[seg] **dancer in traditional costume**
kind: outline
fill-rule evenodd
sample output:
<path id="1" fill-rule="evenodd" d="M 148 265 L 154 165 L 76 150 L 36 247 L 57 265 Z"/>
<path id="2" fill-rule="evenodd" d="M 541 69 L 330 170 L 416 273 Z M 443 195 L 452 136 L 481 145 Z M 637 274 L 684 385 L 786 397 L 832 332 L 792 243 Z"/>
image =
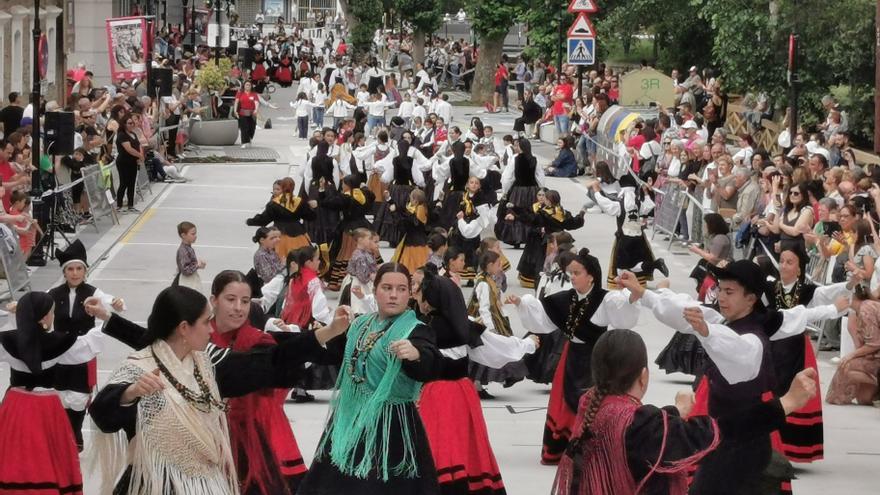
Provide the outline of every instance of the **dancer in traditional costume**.
<path id="1" fill-rule="evenodd" d="M 459 273 L 460 278 L 471 283 L 476 276 L 478 265 L 478 252 L 481 241 L 480 237 L 483 231 L 491 226 L 495 219 L 494 214 L 481 190 L 480 179 L 472 175 L 467 181 L 467 191 L 462 197 L 457 215 L 457 220 L 449 234 L 449 245 L 455 247 L 465 255 L 465 269 Z"/>
<path id="2" fill-rule="evenodd" d="M 356 247 L 346 268 L 347 274 L 342 284 L 340 295 L 339 304 L 350 306 L 354 315 L 358 316 L 362 314 L 373 312 L 372 307 L 367 297 L 372 295 L 372 285 L 373 279 L 378 269 L 378 264 L 375 254 L 375 245 L 378 241 L 374 241 L 375 234 L 370 230 L 361 228 L 351 231 Z"/>
<path id="3" fill-rule="evenodd" d="M 558 191 L 551 190 L 544 192 L 543 199 L 538 192 L 538 202 L 527 208 L 517 207 L 511 203 L 507 203 L 508 211 L 504 218 L 505 221 L 520 221 L 532 226 L 517 268 L 520 285 L 526 288 L 534 288 L 544 267 L 547 251 L 547 242 L 552 234 L 566 230 L 573 230 L 583 227 L 585 211 L 581 210 L 576 216 L 563 209 L 560 204 L 561 199 Z"/>
<path id="4" fill-rule="evenodd" d="M 329 253 L 331 264 L 327 281 L 327 289 L 333 291 L 339 290 L 346 273 L 346 267 L 355 248 L 355 241 L 351 234 L 352 231 L 359 228 L 372 229 L 372 224 L 366 219 L 366 215 L 372 210 L 374 199 L 370 190 L 366 188 L 362 188 L 360 175 L 347 175 L 342 182 L 342 194 L 324 192 L 329 198 L 318 201 L 326 207 L 337 210 L 341 213 L 341 220 L 336 228 Z"/>
<path id="5" fill-rule="evenodd" d="M 426 263 L 430 254 L 430 250 L 427 245 L 427 234 L 428 212 L 426 194 L 420 189 L 413 189 L 405 206 L 396 204 L 390 196 L 386 199 L 386 203 L 390 203 L 389 208 L 391 212 L 400 214 L 401 222 L 400 228 L 404 230 L 403 236 L 396 248 L 391 261 L 402 264 L 412 273 Z"/>
<path id="6" fill-rule="evenodd" d="M 770 307 L 777 309 L 790 309 L 800 305 L 810 308 L 831 304 L 840 296 L 849 297 L 854 287 L 858 286 L 860 279 L 855 277 L 849 281 L 825 286 L 818 286 L 807 280 L 805 274 L 809 257 L 802 246 L 796 243 L 785 243 L 779 261 L 779 278 L 774 281 Z M 787 418 L 786 423 L 773 437 L 774 447 L 792 462 L 807 463 L 822 459 L 824 452 L 824 440 L 821 396 L 817 382 L 816 396 L 802 409 L 797 411 Z M 812 367 L 818 375 L 816 355 L 809 335 L 805 333 L 790 338 L 771 341 L 771 350 L 774 357 L 775 373 L 780 386 L 786 384 L 801 370 Z M 785 390 L 777 389 L 775 393 L 779 396 Z"/>
<path id="7" fill-rule="evenodd" d="M 552 492 L 556 495 L 588 495 L 687 494 L 687 472 L 718 446 L 721 436 L 730 439 L 768 433 L 783 423 L 786 414 L 806 403 L 815 393 L 816 380 L 812 371 L 805 372 L 792 382 L 790 391 L 781 398 L 758 403 L 742 411 L 741 415 L 718 422 L 706 416 L 687 419 L 694 402 L 692 393 L 677 393 L 675 405 L 661 408 L 641 403 L 648 387 L 647 353 L 643 339 L 632 330 L 612 330 L 600 337 L 593 351 L 592 370 L 595 384 L 581 399 L 573 440 L 560 464 Z"/>
<path id="8" fill-rule="evenodd" d="M 15 314 L 16 329 L 0 332 L 0 362 L 7 362 L 11 369 L 9 381 L 10 385 L 0 406 L 0 492 L 10 494 L 45 493 L 83 495 L 83 484 L 78 453 L 70 418 L 64 412 L 74 404 L 68 403 L 68 396 L 77 401 L 77 394 L 56 390 L 54 385 L 58 379 L 58 366 L 72 367 L 83 366 L 94 359 L 105 345 L 108 335 L 125 342 L 137 339 L 138 335 L 97 328 L 83 333 L 52 331 L 55 305 L 51 295 L 43 292 L 28 292 L 18 301 Z"/>
<path id="9" fill-rule="evenodd" d="M 441 186 L 436 188 L 433 200 L 441 204 L 435 224 L 448 230 L 454 225 L 462 198 L 465 193 L 470 175 L 470 162 L 465 156 L 466 147 L 471 145 L 459 141 L 451 144 L 452 157 L 447 160 L 439 160 L 433 171 L 435 182 Z"/>
<path id="10" fill-rule="evenodd" d="M 617 218 L 617 229 L 613 246 L 607 281 L 609 288 L 613 288 L 619 270 L 626 270 L 636 274 L 642 284 L 652 280 L 654 270 L 658 270 L 668 278 L 669 271 L 662 257 L 655 259 L 652 250 L 643 230 L 642 217 L 646 216 L 654 209 L 654 204 L 650 197 L 643 195 L 634 178 L 629 174 L 625 174 L 619 181 L 621 189 L 616 200 L 609 199 L 602 194 L 601 184 L 596 180 L 591 186 L 595 193 L 593 198 L 604 213 Z"/>
<path id="11" fill-rule="evenodd" d="M 415 406 L 424 383 L 439 378 L 441 370 L 441 356 L 432 330 L 420 322 L 413 311 L 408 309 L 411 287 L 410 275 L 403 265 L 388 263 L 379 268 L 374 286 L 378 312 L 357 317 L 348 331 L 343 363 L 344 368 L 331 401 L 331 412 L 314 461 L 297 495 L 356 493 L 363 495 L 394 495 L 407 494 L 436 495 L 440 493 L 429 441 Z"/>
<path id="12" fill-rule="evenodd" d="M 377 133 L 376 140 L 369 144 L 354 150 L 355 155 L 366 155 L 365 161 L 367 162 L 366 168 L 370 170 L 367 183 L 368 187 L 373 193 L 376 199 L 374 207 L 374 212 L 378 212 L 384 202 L 384 192 L 389 189 L 381 180 L 382 173 L 375 168 L 375 164 L 381 162 L 391 153 L 392 149 L 389 143 L 387 131 L 382 130 Z"/>
<path id="13" fill-rule="evenodd" d="M 550 333 L 541 335 L 541 346 L 537 352 L 524 358 L 529 372 L 527 378 L 538 384 L 551 384 L 568 338 L 562 330 L 558 329 Z M 577 255 L 568 249 L 557 256 L 554 262 L 554 266 L 550 272 L 542 274 L 541 280 L 536 291 L 536 296 L 539 300 L 557 293 L 568 291 L 572 288 L 571 281 L 566 271 L 569 264 Z M 567 233 L 562 232 L 554 235 L 554 237 Z"/>
<path id="14" fill-rule="evenodd" d="M 102 482 L 100 493 L 135 494 L 171 493 L 200 495 L 237 494 L 241 492 L 234 462 L 235 454 L 230 443 L 227 410 L 234 420 L 255 421 L 254 428 L 261 429 L 282 418 L 261 420 L 254 417 L 241 418 L 238 407 L 251 408 L 256 397 L 244 397 L 262 389 L 290 386 L 303 362 L 323 359 L 330 351 L 323 346 L 346 329 L 349 320 L 346 307 L 338 309 L 334 323 L 315 332 L 286 334 L 284 344 L 262 348 L 248 338 L 261 336 L 246 330 L 242 338 L 255 346 L 245 352 L 224 348 L 212 343 L 211 311 L 203 295 L 185 287 L 173 287 L 164 290 L 157 296 L 144 338 L 148 345 L 130 356 L 111 376 L 90 407 L 90 413 L 101 432 L 96 435 L 96 459 Z M 280 453 L 274 443 L 281 439 L 281 435 L 262 440 L 255 434 L 240 439 L 255 444 L 235 446 L 263 457 L 244 459 L 254 467 L 261 464 L 276 474 L 283 473 L 281 466 L 265 464 L 267 452 Z M 258 471 L 240 481 L 252 481 L 245 493 L 287 493 L 283 491 L 260 491 L 260 483 L 268 483 L 267 471 Z M 109 319 L 105 328 L 141 328 L 115 314 Z M 238 311 L 238 319 L 245 325 L 247 311 Z M 279 406 L 271 392 L 267 399 L 275 408 Z M 230 407 L 226 398 L 242 397 Z M 272 408 L 266 407 L 266 413 L 271 416 Z"/>
<path id="15" fill-rule="evenodd" d="M 397 147 L 388 155 L 380 161 L 374 162 L 374 169 L 381 173 L 381 179 L 384 184 L 388 184 L 390 198 L 394 204 L 401 205 L 407 203 L 411 191 L 416 187 L 424 187 L 424 177 L 422 170 L 430 169 L 432 162 L 426 159 L 412 144 L 413 136 L 411 132 L 406 131 L 397 143 Z M 390 202 L 386 201 L 376 216 L 374 224 L 382 240 L 386 241 L 392 246 L 397 246 L 404 234 L 401 221 L 403 213 L 399 210 L 395 212 L 389 211 Z"/>
<path id="16" fill-rule="evenodd" d="M 512 166 L 508 165 L 503 171 L 501 180 L 502 198 L 499 207 L 499 220 L 505 217 L 508 203 L 523 209 L 530 208 L 537 200 L 538 188 L 544 186 L 544 176 L 542 167 L 537 166 L 537 160 L 532 154 L 530 141 L 521 138 L 514 141 L 513 150 L 516 154 L 511 158 Z M 515 219 L 511 221 L 500 221 L 496 223 L 495 232 L 498 239 L 515 247 L 527 243 L 531 227 L 521 220 Z"/>
<path id="17" fill-rule="evenodd" d="M 262 212 L 247 220 L 246 224 L 250 226 L 265 226 L 271 223 L 281 231 L 281 237 L 275 247 L 276 252 L 281 260 L 285 260 L 289 252 L 297 248 L 309 245 L 311 241 L 302 222 L 315 219 L 316 215 L 313 205 L 318 204 L 304 201 L 301 197 L 294 195 L 294 180 L 288 177 L 280 180 L 280 194 L 276 195 L 267 204 Z"/>
<path id="18" fill-rule="evenodd" d="M 333 239 L 333 235 L 339 222 L 339 212 L 327 205 L 333 195 L 337 194 L 340 186 L 340 176 L 338 162 L 329 154 L 330 146 L 325 140 L 318 143 L 315 148 L 315 153 L 304 170 L 304 177 L 303 184 L 305 196 L 308 200 L 318 202 L 315 211 L 315 218 L 306 222 L 307 231 L 312 242 L 319 244 L 329 244 Z"/>
<path id="19" fill-rule="evenodd" d="M 87 252 L 81 241 L 76 240 L 65 250 L 57 250 L 57 258 L 60 263 L 64 278 L 64 283 L 47 291 L 54 302 L 54 331 L 80 336 L 84 335 L 96 326 L 95 318 L 85 312 L 84 302 L 89 298 L 97 298 L 106 307 L 118 311 L 123 311 L 125 307 L 124 301 L 106 293 L 86 282 L 87 264 Z M 87 406 L 97 383 L 97 360 L 92 360 L 87 363 L 71 365 L 58 364 L 54 367 L 57 371 L 53 389 L 63 393 L 66 412 L 69 418 L 76 440 L 77 448 L 82 452 L 83 444 L 82 428 Z M 122 342 L 132 347 L 136 345 L 136 341 Z"/>
<path id="20" fill-rule="evenodd" d="M 531 295 L 526 295 L 521 298 L 511 295 L 507 301 L 517 306 L 518 313 L 526 330 L 535 333 L 549 333 L 557 329 L 562 330 L 567 338 L 553 381 L 548 407 L 541 458 L 542 464 L 554 464 L 558 463 L 571 437 L 580 398 L 592 384 L 590 368 L 592 350 L 597 340 L 608 328 L 633 328 L 638 320 L 638 312 L 630 307 L 630 294 L 628 290 L 616 291 L 606 291 L 601 286 L 602 274 L 599 262 L 587 249 L 581 249 L 575 258 L 567 265 L 573 289 L 539 299 Z"/>
<path id="21" fill-rule="evenodd" d="M 807 322 L 837 317 L 849 304 L 843 297 L 833 306 L 807 308 L 800 306 L 779 312 L 767 311 L 761 299 L 766 290 L 766 277 L 757 265 L 747 260 L 738 260 L 723 268 L 710 267 L 719 280 L 719 312 L 703 306 L 687 295 L 674 293 L 666 289 L 655 292 L 644 290 L 635 274 L 624 272 L 619 279 L 620 283 L 631 291 L 639 304 L 651 310 L 659 321 L 678 331 L 697 334 L 711 361 L 697 390 L 697 400 L 692 416 L 708 415 L 719 421 L 735 418 L 747 409 L 763 402 L 765 397 L 777 390 L 772 342 L 802 334 Z M 791 468 L 781 455 L 775 460 L 782 465 L 771 473 L 765 470 L 771 462 L 772 452 L 770 434 L 759 433 L 749 438 L 723 438 L 717 449 L 701 462 L 691 487 L 691 493 L 735 494 L 758 493 L 761 486 L 771 486 L 790 492 Z"/>
<path id="22" fill-rule="evenodd" d="M 535 350 L 537 338 L 502 337 L 496 334 L 484 332 L 484 327 L 467 319 L 462 293 L 454 282 L 435 273 L 433 269 L 423 269 L 414 276 L 414 298 L 418 305 L 421 320 L 432 328 L 442 355 L 442 377 L 423 386 L 419 402 L 419 410 L 430 442 L 442 495 L 501 495 L 506 493 L 500 471 L 490 444 L 479 398 L 468 375 L 468 368 L 478 361 L 481 366 L 500 368 Z"/>

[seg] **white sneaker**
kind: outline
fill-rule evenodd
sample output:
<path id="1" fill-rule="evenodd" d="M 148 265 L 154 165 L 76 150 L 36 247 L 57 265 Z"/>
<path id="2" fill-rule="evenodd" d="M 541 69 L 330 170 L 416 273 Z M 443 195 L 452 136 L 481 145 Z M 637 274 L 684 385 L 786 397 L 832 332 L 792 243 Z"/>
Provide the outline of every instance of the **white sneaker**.
<path id="1" fill-rule="evenodd" d="M 240 148 L 243 149 L 247 148 L 247 144 L 242 144 Z"/>
<path id="2" fill-rule="evenodd" d="M 835 364 L 836 365 L 840 363 L 841 359 L 838 355 L 830 359 L 831 364 Z"/>

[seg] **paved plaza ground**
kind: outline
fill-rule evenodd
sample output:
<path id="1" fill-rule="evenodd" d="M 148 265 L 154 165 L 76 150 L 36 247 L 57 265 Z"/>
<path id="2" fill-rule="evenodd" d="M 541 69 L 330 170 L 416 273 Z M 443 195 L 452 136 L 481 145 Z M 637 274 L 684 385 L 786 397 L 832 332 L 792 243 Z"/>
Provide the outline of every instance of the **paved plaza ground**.
<path id="1" fill-rule="evenodd" d="M 244 220 L 260 210 L 269 198 L 273 180 L 285 176 L 302 163 L 306 148 L 305 141 L 294 138 L 295 121 L 277 118 L 285 115 L 281 110 L 272 112 L 274 129 L 256 131 L 255 146 L 274 150 L 281 158 L 275 163 L 188 165 L 183 172 L 193 181 L 183 184 L 155 185 L 141 216 L 122 216 L 123 223 L 108 231 L 106 221 L 100 234 L 86 230 L 82 236 L 90 247 L 92 270 L 89 281 L 106 292 L 125 298 L 129 309 L 124 316 L 135 321 L 145 321 L 157 293 L 171 283 L 175 270 L 174 256 L 179 242 L 175 225 L 185 219 L 198 225 L 198 240 L 194 247 L 199 257 L 207 261 L 207 268 L 202 273 L 206 294 L 213 276 L 222 269 L 249 270 L 256 246 L 250 241 L 254 229 L 246 226 Z M 556 468 L 541 466 L 538 461 L 549 386 L 522 382 L 507 390 L 496 384 L 489 386 L 496 399 L 482 402 L 485 419 L 509 495 L 548 494 Z M 875 474 L 880 465 L 880 410 L 870 407 L 825 405 L 825 460 L 798 468 L 794 489 L 798 495 L 878 494 Z M 288 404 L 285 408 L 306 461 L 310 462 L 326 419 L 329 392 L 316 392 L 317 401 L 306 405 Z M 587 246 L 607 267 L 615 225 L 612 217 L 588 213 L 586 227 L 572 232 L 579 246 Z M 687 275 L 697 259 L 680 247 L 667 251 L 655 243 L 655 254 L 668 260 L 672 289 L 693 293 L 694 285 Z M 665 375 L 652 364 L 651 384 L 645 401 L 661 405 L 672 403 L 676 391 L 690 387 L 690 378 L 684 375 Z M 652 360 L 674 333 L 643 311 L 637 329 L 644 337 Z M 585 201 L 583 179 L 553 179 L 548 179 L 547 186 L 560 191 L 565 208 L 577 211 Z M 118 343 L 99 357 L 99 384 L 103 382 L 129 351 Z M 55 262 L 33 274 L 34 289 L 44 290 L 57 283 L 59 271 Z M 517 113 L 486 115 L 483 122 L 494 125 L 497 134 L 509 133 Z M 836 369 L 828 361 L 833 356 L 825 352 L 819 359 L 823 392 Z M 483 110 L 470 107 L 456 107 L 454 123 L 464 128 L 471 115 Z M 553 150 L 547 145 L 537 145 L 540 165 L 552 159 Z M 512 293 L 523 294 L 513 269 L 508 274 Z M 95 478 L 85 471 L 87 494 L 97 493 Z M 505 253 L 515 268 L 522 251 L 506 248 Z M 511 308 L 507 308 L 518 335 L 525 332 Z M 273 99 L 282 108 L 287 106 L 284 93 L 279 91 Z M 0 385 L 8 383 L 8 368 L 0 369 Z M 392 249 L 383 247 L 383 257 L 390 260 Z M 334 293 L 327 293 L 333 304 L 338 296 Z M 87 430 L 95 428 L 87 419 Z"/>

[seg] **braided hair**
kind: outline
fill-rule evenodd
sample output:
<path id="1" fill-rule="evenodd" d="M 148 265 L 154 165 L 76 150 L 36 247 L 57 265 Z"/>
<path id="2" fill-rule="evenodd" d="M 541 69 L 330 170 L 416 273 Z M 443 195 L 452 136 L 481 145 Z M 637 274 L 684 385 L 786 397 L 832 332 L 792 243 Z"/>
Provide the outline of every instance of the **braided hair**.
<path id="1" fill-rule="evenodd" d="M 647 353 L 645 344 L 640 335 L 632 330 L 616 329 L 604 333 L 598 340 L 592 352 L 591 366 L 594 385 L 588 392 L 590 401 L 584 413 L 584 417 L 579 433 L 571 442 L 570 448 L 579 449 L 582 443 L 593 437 L 591 428 L 602 402 L 607 396 L 625 394 L 633 385 L 647 367 Z"/>

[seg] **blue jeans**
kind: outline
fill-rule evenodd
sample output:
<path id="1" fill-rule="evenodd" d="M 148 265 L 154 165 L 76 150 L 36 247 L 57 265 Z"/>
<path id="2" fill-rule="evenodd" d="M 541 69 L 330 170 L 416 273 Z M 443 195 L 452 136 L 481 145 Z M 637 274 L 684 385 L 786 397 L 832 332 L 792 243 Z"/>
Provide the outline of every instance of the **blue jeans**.
<path id="1" fill-rule="evenodd" d="M 322 106 L 313 107 L 313 114 L 312 118 L 317 128 L 322 128 L 324 124 L 323 125 L 324 120 L 325 108 Z"/>
<path id="2" fill-rule="evenodd" d="M 385 126 L 385 120 L 384 116 L 376 116 L 368 115 L 367 125 L 365 130 L 368 135 L 372 134 L 375 127 L 381 126 Z"/>
<path id="3" fill-rule="evenodd" d="M 309 119 L 306 115 L 306 117 L 298 117 L 297 120 L 298 133 L 298 137 L 304 139 L 308 137 L 308 123 Z"/>
<path id="4" fill-rule="evenodd" d="M 556 127 L 558 136 L 561 137 L 565 135 L 569 134 L 570 120 L 569 116 L 566 114 L 554 116 L 554 120 Z"/>

